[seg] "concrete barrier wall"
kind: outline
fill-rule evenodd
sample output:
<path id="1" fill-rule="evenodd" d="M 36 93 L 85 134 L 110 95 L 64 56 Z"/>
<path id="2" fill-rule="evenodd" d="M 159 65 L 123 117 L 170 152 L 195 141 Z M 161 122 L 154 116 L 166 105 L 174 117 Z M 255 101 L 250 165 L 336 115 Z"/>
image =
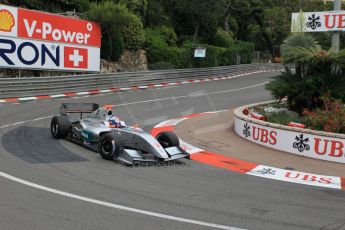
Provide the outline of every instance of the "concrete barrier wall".
<path id="1" fill-rule="evenodd" d="M 234 126 L 235 132 L 240 136 L 250 141 L 270 148 L 308 157 L 323 160 L 341 163 L 345 163 L 345 135 L 325 132 L 316 131 L 308 129 L 297 128 L 275 124 L 255 119 L 249 116 L 244 115 L 242 112 L 244 108 L 250 108 L 254 106 L 268 104 L 269 102 L 248 105 L 237 108 L 234 112 L 235 117 Z"/>

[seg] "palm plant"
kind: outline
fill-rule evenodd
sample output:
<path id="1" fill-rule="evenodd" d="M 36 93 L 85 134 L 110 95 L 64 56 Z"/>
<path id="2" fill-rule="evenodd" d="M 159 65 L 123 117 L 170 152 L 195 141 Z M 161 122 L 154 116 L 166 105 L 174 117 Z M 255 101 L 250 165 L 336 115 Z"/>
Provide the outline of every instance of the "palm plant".
<path id="1" fill-rule="evenodd" d="M 303 33 L 298 33 L 292 35 L 284 41 L 281 49 L 282 53 L 282 60 L 284 64 L 291 64 L 295 66 L 295 73 L 288 68 L 280 75 L 273 78 L 273 81 L 267 84 L 266 88 L 271 91 L 272 95 L 277 99 L 281 100 L 282 98 L 287 97 L 289 108 L 301 114 L 304 109 L 313 109 L 322 106 L 321 96 L 327 93 L 337 99 L 345 100 L 345 49 L 337 53 L 332 50 L 323 50 L 314 38 Z"/>

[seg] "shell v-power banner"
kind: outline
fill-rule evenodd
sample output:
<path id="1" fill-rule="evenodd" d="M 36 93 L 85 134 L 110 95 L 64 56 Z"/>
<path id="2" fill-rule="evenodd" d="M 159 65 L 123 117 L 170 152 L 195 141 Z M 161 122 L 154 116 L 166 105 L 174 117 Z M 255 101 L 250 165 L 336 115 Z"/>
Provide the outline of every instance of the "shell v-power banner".
<path id="1" fill-rule="evenodd" d="M 100 69 L 100 60 L 101 30 L 99 24 L 89 21 L 83 20 L 42 12 L 7 6 L 0 4 L 0 67 L 9 68 L 19 68 L 57 70 L 69 71 L 98 72 Z"/>

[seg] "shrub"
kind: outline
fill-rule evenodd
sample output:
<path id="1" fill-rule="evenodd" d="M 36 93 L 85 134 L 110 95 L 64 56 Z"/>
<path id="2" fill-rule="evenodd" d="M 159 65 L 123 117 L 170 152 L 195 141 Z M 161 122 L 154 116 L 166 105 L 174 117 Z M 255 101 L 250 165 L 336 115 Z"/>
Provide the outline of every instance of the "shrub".
<path id="1" fill-rule="evenodd" d="M 222 50 L 220 56 L 220 65 L 224 66 L 227 65 L 234 65 L 238 63 L 238 55 L 240 58 L 240 64 L 250 64 L 252 60 L 252 54 L 254 50 L 254 44 L 249 42 L 237 42 L 227 48 Z"/>
<path id="2" fill-rule="evenodd" d="M 220 57 L 219 64 L 222 66 L 233 65 L 237 64 L 237 58 L 240 54 L 240 49 L 237 47 L 233 47 L 235 46 L 224 49 L 220 51 Z"/>
<path id="3" fill-rule="evenodd" d="M 303 114 L 304 116 L 303 120 L 306 125 L 310 128 L 315 130 L 319 130 L 328 132 L 339 133 L 345 133 L 345 108 L 343 103 L 339 100 L 335 100 L 331 98 L 329 94 L 322 97 L 321 99 L 324 103 L 323 108 L 319 108 L 313 111 L 305 110 Z"/>
<path id="4" fill-rule="evenodd" d="M 188 68 L 195 67 L 193 68 L 206 67 L 213 67 L 221 65 L 230 65 L 237 64 L 237 56 L 241 55 L 241 63 L 251 63 L 251 54 L 254 46 L 253 43 L 241 42 L 234 44 L 227 48 L 201 44 L 195 44 L 190 41 L 185 41 L 182 47 L 170 46 L 169 45 L 174 39 L 169 42 L 166 37 L 160 29 L 152 29 L 150 28 L 145 30 L 145 41 L 144 46 L 147 52 L 148 63 L 167 62 L 173 64 L 177 68 Z M 206 47 L 206 58 L 194 58 L 194 50 L 199 47 Z M 164 30 L 174 32 L 169 29 L 165 28 Z"/>
<path id="5" fill-rule="evenodd" d="M 190 60 L 191 54 L 189 49 L 183 48 L 172 47 L 168 47 L 164 50 L 165 58 L 164 60 L 171 63 L 177 67 L 178 68 L 187 68 L 191 67 L 190 64 Z"/>
<path id="6" fill-rule="evenodd" d="M 206 57 L 204 58 L 197 58 L 193 57 L 191 60 L 191 66 L 195 68 L 208 67 L 212 67 L 219 66 L 219 62 L 221 50 L 222 48 L 215 46 L 209 45 L 204 46 L 206 49 Z M 198 47 L 196 47 L 191 49 L 190 48 L 192 55 L 194 55 L 194 49 Z"/>
<path id="7" fill-rule="evenodd" d="M 273 80 L 266 85 L 266 87 L 276 99 L 281 99 L 287 97 L 288 104 L 290 109 L 299 113 L 302 113 L 304 109 L 312 110 L 320 107 L 322 104 L 320 100 L 321 95 L 328 93 L 334 98 L 344 100 L 345 96 L 345 74 L 341 71 L 331 71 L 328 75 L 326 70 L 321 67 L 330 68 L 320 64 L 320 66 L 315 66 L 315 68 L 306 75 L 302 77 L 299 73 L 293 73 L 290 69 L 286 67 L 286 71 L 280 75 L 273 77 Z"/>
<path id="8" fill-rule="evenodd" d="M 303 108 L 313 109 L 313 106 L 310 104 L 314 101 L 317 100 L 318 96 L 314 94 L 317 87 L 318 86 L 313 83 L 311 78 L 301 78 L 296 74 L 286 67 L 286 71 L 280 75 L 273 77 L 273 80 L 266 85 L 266 89 L 270 90 L 272 94 L 275 98 L 280 100 L 287 96 L 288 108 L 293 111 L 295 111 L 301 114 L 303 112 Z"/>
<path id="9" fill-rule="evenodd" d="M 147 28 L 144 33 L 145 37 L 144 47 L 147 48 L 149 48 L 153 46 L 163 47 L 167 47 L 168 45 L 165 40 L 165 39 L 161 34 L 160 32 L 156 30 L 151 28 Z"/>
<path id="10" fill-rule="evenodd" d="M 149 64 L 153 63 L 166 62 L 171 64 L 177 68 L 185 68 L 190 67 L 190 50 L 183 48 L 169 47 L 165 36 L 161 34 L 160 30 L 149 28 L 145 30 L 145 41 L 144 46 L 147 52 L 147 57 Z"/>
<path id="11" fill-rule="evenodd" d="M 122 32 L 124 40 L 125 46 L 128 49 L 141 49 L 143 46 L 145 40 L 145 36 L 143 28 L 143 25 L 139 17 L 135 15 L 130 15 L 128 25 L 122 28 Z"/>
<path id="12" fill-rule="evenodd" d="M 118 32 L 114 32 L 112 37 L 102 37 L 101 56 L 101 58 L 105 59 L 109 61 L 111 60 L 114 61 L 118 60 L 121 56 L 124 51 L 125 47 L 125 45 L 123 39 L 122 34 Z"/>
<path id="13" fill-rule="evenodd" d="M 177 36 L 173 28 L 174 27 L 163 26 L 155 29 L 160 33 L 160 34 L 163 38 L 164 37 L 166 43 L 170 46 L 176 46 L 177 42 Z"/>
<path id="14" fill-rule="evenodd" d="M 160 33 L 159 31 L 149 28 L 145 30 L 145 39 L 144 46 L 147 52 L 147 58 L 149 63 L 155 63 L 165 61 L 164 59 L 164 55 L 165 51 L 168 47 L 168 46 L 164 38 Z"/>
<path id="15" fill-rule="evenodd" d="M 179 38 L 179 42 L 181 45 L 182 46 L 188 46 L 195 45 L 195 43 L 193 41 L 193 36 L 189 35 L 181 35 Z"/>
<path id="16" fill-rule="evenodd" d="M 239 53 L 241 57 L 241 64 L 250 64 L 252 60 L 252 56 L 254 51 L 255 46 L 254 43 L 250 42 L 238 41 L 234 46 L 239 48 Z"/>
<path id="17" fill-rule="evenodd" d="M 286 104 L 284 103 L 272 103 L 274 104 L 270 104 L 270 106 L 266 106 L 262 107 L 263 106 L 258 106 L 254 108 L 254 111 L 266 117 L 267 121 L 273 123 L 284 125 L 286 125 L 290 122 L 302 123 L 302 120 L 298 113 L 286 110 Z"/>
<path id="18" fill-rule="evenodd" d="M 176 67 L 172 64 L 168 62 L 158 62 L 156 63 L 150 64 L 148 67 L 149 70 L 162 70 L 175 69 Z"/>
<path id="19" fill-rule="evenodd" d="M 213 40 L 214 40 L 213 43 L 215 46 L 223 47 L 227 47 L 231 46 L 234 42 L 232 36 L 229 32 L 227 32 L 220 28 L 218 28 Z"/>
<path id="20" fill-rule="evenodd" d="M 300 118 L 298 113 L 293 112 L 289 111 L 284 111 L 280 112 L 275 112 L 268 114 L 266 114 L 267 121 L 273 123 L 284 125 L 286 125 L 290 122 L 302 123 L 301 122 L 301 118 Z"/>
<path id="21" fill-rule="evenodd" d="M 219 61 L 221 66 L 230 65 L 234 65 L 238 63 L 238 57 L 240 57 L 240 64 L 247 64 L 251 63 L 252 59 L 252 54 L 254 50 L 254 44 L 249 42 L 243 42 L 239 41 L 239 42 L 233 44 L 229 47 L 222 50 L 221 49 L 220 56 L 220 60 Z"/>

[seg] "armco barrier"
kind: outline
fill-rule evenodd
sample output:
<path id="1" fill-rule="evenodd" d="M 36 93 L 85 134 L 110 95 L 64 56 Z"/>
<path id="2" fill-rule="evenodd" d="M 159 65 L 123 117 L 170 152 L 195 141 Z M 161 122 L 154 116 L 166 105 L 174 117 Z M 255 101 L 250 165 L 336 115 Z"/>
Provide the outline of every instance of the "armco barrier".
<path id="1" fill-rule="evenodd" d="M 172 82 L 196 79 L 205 79 L 211 77 L 228 76 L 257 71 L 282 70 L 284 66 L 277 64 L 249 64 L 245 65 L 240 65 L 219 67 L 207 68 L 198 68 L 174 70 L 156 71 L 134 72 L 107 74 L 75 75 L 71 76 L 39 77 L 9 78 L 0 78 L 0 98 L 9 98 L 56 94 L 70 92 L 84 91 L 115 87 L 131 87 L 139 85 L 146 85 Z"/>
<path id="2" fill-rule="evenodd" d="M 235 132 L 240 136 L 250 141 L 270 148 L 317 159 L 341 163 L 345 163 L 345 135 L 311 130 L 286 126 L 275 124 L 252 118 L 242 113 L 243 109 L 252 107 L 258 105 L 263 105 L 269 103 L 267 102 L 263 103 L 248 105 L 237 108 L 234 112 L 235 117 L 234 126 Z"/>

